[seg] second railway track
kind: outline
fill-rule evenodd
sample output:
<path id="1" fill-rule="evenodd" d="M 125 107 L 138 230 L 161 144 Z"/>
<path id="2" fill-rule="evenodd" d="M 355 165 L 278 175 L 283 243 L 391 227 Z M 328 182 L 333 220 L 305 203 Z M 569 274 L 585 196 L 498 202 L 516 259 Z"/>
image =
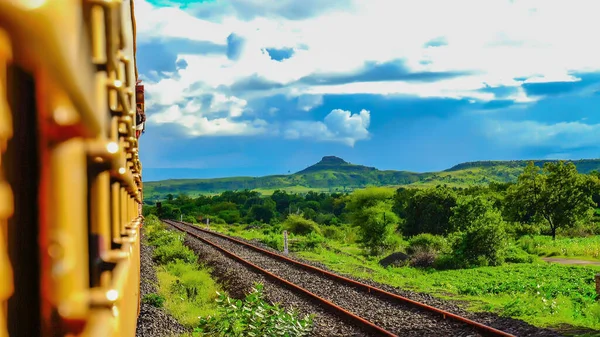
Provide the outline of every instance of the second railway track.
<path id="1" fill-rule="evenodd" d="M 510 334 L 451 313 L 400 296 L 329 272 L 294 260 L 228 236 L 177 221 L 165 220 L 166 223 L 212 246 L 227 255 L 273 278 L 298 292 L 310 297 L 348 321 L 352 321 L 355 325 L 376 336 L 514 336 Z"/>

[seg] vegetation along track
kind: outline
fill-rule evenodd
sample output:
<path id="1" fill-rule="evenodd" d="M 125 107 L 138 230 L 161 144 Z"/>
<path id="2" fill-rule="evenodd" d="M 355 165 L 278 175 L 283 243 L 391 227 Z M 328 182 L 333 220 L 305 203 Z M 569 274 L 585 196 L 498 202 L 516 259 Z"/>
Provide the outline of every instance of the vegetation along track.
<path id="1" fill-rule="evenodd" d="M 222 234 L 209 231 L 181 222 L 166 220 L 166 223 L 216 248 L 227 255 L 259 271 L 312 298 L 324 306 L 369 332 L 379 336 L 433 336 L 513 336 L 513 335 L 437 308 L 405 298 L 378 288 L 364 284 L 294 260 Z"/>

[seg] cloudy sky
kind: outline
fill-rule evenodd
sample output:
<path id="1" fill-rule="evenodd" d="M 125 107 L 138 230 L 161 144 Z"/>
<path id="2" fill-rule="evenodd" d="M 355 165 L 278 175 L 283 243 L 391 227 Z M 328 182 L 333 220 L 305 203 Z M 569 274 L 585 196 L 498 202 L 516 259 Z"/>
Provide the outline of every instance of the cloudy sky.
<path id="1" fill-rule="evenodd" d="M 537 1 L 501 0 L 210 0 L 135 0 L 138 31 L 138 67 L 145 86 L 148 122 L 141 142 L 145 181 L 168 178 L 279 174 L 300 170 L 327 155 L 336 155 L 350 162 L 386 169 L 421 171 L 441 170 L 464 161 L 561 158 L 571 159 L 600 157 L 600 57 L 598 0 L 541 0 Z"/>

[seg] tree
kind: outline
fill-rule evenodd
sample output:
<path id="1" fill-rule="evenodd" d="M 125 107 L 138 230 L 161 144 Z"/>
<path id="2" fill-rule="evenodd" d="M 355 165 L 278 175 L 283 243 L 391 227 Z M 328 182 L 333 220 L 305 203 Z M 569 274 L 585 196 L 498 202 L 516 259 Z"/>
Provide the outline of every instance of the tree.
<path id="1" fill-rule="evenodd" d="M 594 201 L 595 205 L 596 208 L 600 208 L 600 172 L 599 172 L 595 170 L 591 172 L 587 179 L 586 186 L 586 188 L 592 196 L 592 200 Z"/>
<path id="2" fill-rule="evenodd" d="M 260 221 L 264 223 L 269 223 L 275 215 L 275 209 L 276 205 L 274 201 L 269 198 L 264 199 L 258 204 L 251 206 L 248 216 L 253 220 Z"/>
<path id="3" fill-rule="evenodd" d="M 418 191 L 411 199 L 410 199 L 405 210 L 406 220 L 404 227 L 404 235 L 416 235 L 422 233 L 427 233 L 443 235 L 449 232 L 449 220 L 453 213 L 451 208 L 456 206 L 457 196 L 455 191 L 443 186 Z"/>
<path id="4" fill-rule="evenodd" d="M 406 210 L 408 206 L 410 199 L 415 195 L 418 190 L 414 188 L 407 188 L 401 187 L 396 190 L 394 197 L 394 203 L 393 210 L 396 214 L 402 218 L 406 218 Z"/>
<path id="5" fill-rule="evenodd" d="M 552 234 L 553 240 L 555 240 L 557 229 L 574 225 L 577 221 L 590 221 L 594 212 L 594 205 L 591 193 L 586 193 L 586 179 L 582 175 L 578 174 L 576 167 L 573 163 L 566 164 L 562 161 L 558 163 L 545 163 L 544 170 L 549 173 L 546 178 L 540 202 L 540 212 L 542 217 L 546 220 L 550 227 Z"/>
<path id="6" fill-rule="evenodd" d="M 555 240 L 557 229 L 570 227 L 581 221 L 590 221 L 594 212 L 593 190 L 597 190 L 598 180 L 579 174 L 574 164 L 561 161 L 556 163 L 549 162 L 544 165 L 543 174 L 530 163 L 523 174 L 519 178 L 517 184 L 509 188 L 507 196 L 507 216 L 513 220 L 527 222 L 537 219 L 544 221 L 549 226 L 553 240 Z"/>
<path id="7" fill-rule="evenodd" d="M 367 248 L 372 255 L 378 254 L 382 249 L 395 229 L 399 220 L 396 214 L 392 211 L 394 191 L 386 188 L 377 187 L 373 187 L 362 190 L 357 190 L 350 196 L 346 207 L 350 213 L 350 219 L 353 225 L 358 226 L 361 238 L 360 242 Z"/>
<path id="8" fill-rule="evenodd" d="M 523 173 L 518 178 L 516 184 L 508 188 L 505 200 L 504 214 L 507 219 L 512 221 L 530 224 L 539 221 L 539 205 L 541 201 L 542 194 L 542 190 L 545 184 L 545 177 L 541 175 L 539 167 L 535 166 L 533 162 L 529 162 Z"/>
<path id="9" fill-rule="evenodd" d="M 507 236 L 505 230 L 505 224 L 499 211 L 489 206 L 483 213 L 473 214 L 469 218 L 469 223 L 465 225 L 464 231 L 457 233 L 457 239 L 453 241 L 453 253 L 454 259 L 465 267 L 489 265 L 499 265 L 504 262 L 505 252 L 505 245 L 507 240 Z"/>
<path id="10" fill-rule="evenodd" d="M 466 231 L 470 226 L 478 221 L 480 217 L 484 215 L 489 211 L 494 209 L 492 202 L 482 196 L 475 196 L 465 195 L 467 196 L 462 196 L 457 199 L 457 205 L 452 208 L 453 215 L 449 218 L 449 232 L 459 232 Z"/>
<path id="11" fill-rule="evenodd" d="M 291 200 L 290 195 L 288 195 L 286 191 L 276 190 L 275 190 L 271 196 L 270 198 L 276 203 L 276 210 L 280 213 L 284 213 L 289 212 L 289 208 Z"/>

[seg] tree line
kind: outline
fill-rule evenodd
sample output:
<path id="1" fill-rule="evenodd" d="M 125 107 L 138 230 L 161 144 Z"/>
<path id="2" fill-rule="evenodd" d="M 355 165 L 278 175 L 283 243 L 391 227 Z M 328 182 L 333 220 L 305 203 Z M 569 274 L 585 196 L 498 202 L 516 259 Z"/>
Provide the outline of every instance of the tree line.
<path id="1" fill-rule="evenodd" d="M 541 169 L 531 161 L 514 183 L 490 183 L 486 185 L 462 188 L 450 187 L 443 185 L 424 188 L 401 187 L 396 190 L 383 187 L 373 187 L 348 193 L 323 193 L 311 192 L 300 194 L 277 190 L 270 196 L 262 196 L 257 192 L 248 190 L 224 192 L 218 195 L 191 198 L 183 194 L 176 197 L 171 195 L 161 203 L 161 207 L 144 206 L 144 214 L 155 214 L 162 218 L 178 219 L 182 216 L 188 222 L 205 222 L 207 218 L 212 222 L 221 224 L 278 225 L 292 216 L 296 219 L 301 218 L 321 226 L 338 226 L 349 224 L 359 229 L 362 244 L 372 254 L 377 254 L 390 245 L 395 234 L 408 238 L 438 236 L 451 240 L 454 252 L 494 261 L 505 238 L 517 238 L 524 235 L 549 235 L 556 239 L 557 232 L 569 235 L 600 234 L 597 218 L 597 210 L 600 206 L 600 173 L 579 174 L 574 164 L 561 162 L 547 162 Z"/>

